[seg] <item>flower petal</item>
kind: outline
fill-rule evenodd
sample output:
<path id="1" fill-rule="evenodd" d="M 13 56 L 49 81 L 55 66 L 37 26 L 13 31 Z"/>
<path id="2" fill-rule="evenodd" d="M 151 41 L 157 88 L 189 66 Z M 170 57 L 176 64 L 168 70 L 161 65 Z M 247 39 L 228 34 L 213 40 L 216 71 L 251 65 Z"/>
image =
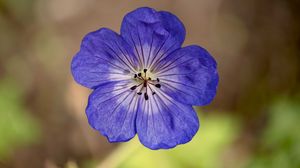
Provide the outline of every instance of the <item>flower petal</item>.
<path id="1" fill-rule="evenodd" d="M 198 46 L 189 46 L 178 50 L 167 57 L 163 60 L 156 64 L 157 73 L 157 77 L 159 77 L 161 84 L 161 89 L 170 96 L 182 103 L 193 105 L 205 105 L 211 102 L 216 94 L 216 91 L 219 77 L 218 77 L 216 61 L 214 59 L 206 50 Z"/>
<path id="2" fill-rule="evenodd" d="M 198 118 L 195 112 L 191 106 L 182 104 L 173 99 L 162 92 L 158 90 L 156 95 L 150 97 L 148 100 L 141 99 L 141 104 L 138 109 L 136 125 L 137 129 L 137 133 L 142 144 L 151 149 L 166 149 L 175 147 L 176 145 L 183 144 L 189 142 L 196 133 L 199 127 L 199 123 Z"/>
<path id="3" fill-rule="evenodd" d="M 130 88 L 132 84 L 129 82 L 119 82 L 115 83 L 109 83 L 101 86 L 96 89 L 89 97 L 88 105 L 86 109 L 86 112 L 89 123 L 93 128 L 97 130 L 103 135 L 107 137 L 110 142 L 116 142 L 127 141 L 134 137 L 136 133 L 135 123 L 136 113 L 138 106 L 138 98 L 134 92 Z"/>
<path id="4" fill-rule="evenodd" d="M 133 75 L 138 64 L 137 60 L 132 51 L 132 49 L 119 35 L 112 31 L 106 28 L 102 28 L 85 36 L 82 42 L 80 51 L 76 54 L 72 61 L 71 69 L 74 79 L 80 84 L 89 88 L 95 89 L 97 86 L 113 80 L 126 80 L 130 79 Z"/>
<path id="5" fill-rule="evenodd" d="M 180 48 L 185 38 L 185 29 L 183 25 L 179 19 L 174 15 L 168 12 L 162 11 L 158 12 L 151 8 L 143 7 L 144 8 L 139 8 L 129 13 L 124 17 L 121 28 L 121 36 L 130 44 L 134 47 L 134 52 L 139 58 L 139 63 L 145 68 L 151 68 L 156 62 L 175 50 Z"/>

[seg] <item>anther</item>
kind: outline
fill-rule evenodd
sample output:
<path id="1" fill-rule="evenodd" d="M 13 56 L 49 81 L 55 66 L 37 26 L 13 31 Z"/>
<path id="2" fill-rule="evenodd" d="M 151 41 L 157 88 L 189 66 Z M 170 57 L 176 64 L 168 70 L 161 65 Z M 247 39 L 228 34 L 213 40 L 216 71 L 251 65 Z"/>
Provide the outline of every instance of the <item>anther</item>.
<path id="1" fill-rule="evenodd" d="M 148 79 L 149 80 L 151 80 L 150 76 Z"/>
<path id="2" fill-rule="evenodd" d="M 145 100 L 148 100 L 149 98 L 147 93 L 145 93 L 144 96 Z"/>
<path id="3" fill-rule="evenodd" d="M 153 92 L 152 95 L 155 95 L 157 93 Z"/>
<path id="4" fill-rule="evenodd" d="M 137 78 L 137 74 L 134 74 L 134 78 Z"/>
<path id="5" fill-rule="evenodd" d="M 141 73 L 138 73 L 138 76 L 141 77 Z"/>
<path id="6" fill-rule="evenodd" d="M 158 83 L 160 81 L 158 77 L 157 80 Z"/>
<path id="7" fill-rule="evenodd" d="M 159 84 L 155 84 L 155 87 L 160 88 L 162 86 Z"/>
<path id="8" fill-rule="evenodd" d="M 139 95 L 140 95 L 143 93 L 141 92 L 136 93 Z"/>
<path id="9" fill-rule="evenodd" d="M 135 86 L 133 86 L 129 89 L 134 90 L 137 88 L 136 84 Z"/>
<path id="10" fill-rule="evenodd" d="M 147 71 L 147 69 L 142 70 L 144 71 L 145 74 Z"/>

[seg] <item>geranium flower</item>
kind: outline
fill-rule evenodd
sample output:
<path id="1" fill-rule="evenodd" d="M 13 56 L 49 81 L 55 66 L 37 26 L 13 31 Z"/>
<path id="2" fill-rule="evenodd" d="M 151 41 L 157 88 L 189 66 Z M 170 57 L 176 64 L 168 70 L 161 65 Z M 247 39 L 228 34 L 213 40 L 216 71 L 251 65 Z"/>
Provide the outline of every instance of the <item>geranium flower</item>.
<path id="1" fill-rule="evenodd" d="M 73 57 L 71 68 L 74 79 L 80 84 L 94 90 L 89 97 L 86 113 L 90 125 L 97 130 L 111 142 L 122 142 L 130 140 L 137 134 L 141 143 L 151 149 L 172 148 L 179 144 L 188 143 L 196 133 L 199 127 L 198 116 L 191 106 L 195 105 L 200 106 L 210 103 L 215 96 L 218 79 L 215 60 L 206 50 L 199 46 L 194 45 L 185 47 L 181 47 L 185 37 L 185 27 L 176 16 L 168 12 L 155 10 L 144 6 L 129 13 L 123 19 L 120 35 L 107 28 L 102 28 L 86 35 L 82 41 L 80 51 Z"/>

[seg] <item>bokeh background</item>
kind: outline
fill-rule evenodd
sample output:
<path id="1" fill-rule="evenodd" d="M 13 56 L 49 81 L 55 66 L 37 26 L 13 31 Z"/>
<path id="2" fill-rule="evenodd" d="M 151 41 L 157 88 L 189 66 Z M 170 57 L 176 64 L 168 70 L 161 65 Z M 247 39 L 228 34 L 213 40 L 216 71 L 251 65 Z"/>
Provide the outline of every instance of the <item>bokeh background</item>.
<path id="1" fill-rule="evenodd" d="M 300 168 L 300 162 L 300 52 L 300 0 L 162 0 L 158 1 L 126 0 L 121 1 L 103 0 L 0 0 L 0 168 L 152 168 L 286 168 Z M 70 61 L 79 48 L 81 40 L 84 35 L 101 27 L 108 27 L 118 32 L 123 16 L 128 12 L 144 5 L 160 10 L 170 11 L 178 16 L 185 25 L 187 32 L 186 40 L 184 45 L 197 44 L 207 48 L 217 61 L 220 78 L 217 96 L 211 104 L 205 107 L 195 107 L 200 118 L 201 128 L 195 137 L 190 143 L 176 147 L 176 149 L 152 151 L 142 146 L 136 138 L 127 143 L 111 144 L 89 126 L 84 112 L 90 90 L 80 86 L 74 82 L 70 73 Z"/>

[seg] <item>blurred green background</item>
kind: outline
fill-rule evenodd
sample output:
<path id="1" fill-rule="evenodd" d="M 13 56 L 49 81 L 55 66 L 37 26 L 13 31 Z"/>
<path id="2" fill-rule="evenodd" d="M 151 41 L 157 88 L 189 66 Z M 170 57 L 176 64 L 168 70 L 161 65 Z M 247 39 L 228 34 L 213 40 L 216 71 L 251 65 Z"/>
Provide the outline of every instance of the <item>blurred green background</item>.
<path id="1" fill-rule="evenodd" d="M 154 1 L 132 0 L 116 1 L 106 0 L 0 0 L 0 168 L 172 168 L 300 168 L 300 133 L 299 129 L 300 115 L 300 0 L 294 0 L 169 0 Z M 170 150 L 152 151 L 142 146 L 136 138 L 126 143 L 111 144 L 88 125 L 84 112 L 90 90 L 80 86 L 74 82 L 70 73 L 70 62 L 74 54 L 78 51 L 81 40 L 85 34 L 101 27 L 108 27 L 118 32 L 123 16 L 128 12 L 142 5 L 173 12 L 182 20 L 186 27 L 187 33 L 185 45 L 198 44 L 207 48 L 217 60 L 220 79 L 217 95 L 213 103 L 205 107 L 195 107 L 200 117 L 201 127 L 194 139 L 189 143 Z"/>

